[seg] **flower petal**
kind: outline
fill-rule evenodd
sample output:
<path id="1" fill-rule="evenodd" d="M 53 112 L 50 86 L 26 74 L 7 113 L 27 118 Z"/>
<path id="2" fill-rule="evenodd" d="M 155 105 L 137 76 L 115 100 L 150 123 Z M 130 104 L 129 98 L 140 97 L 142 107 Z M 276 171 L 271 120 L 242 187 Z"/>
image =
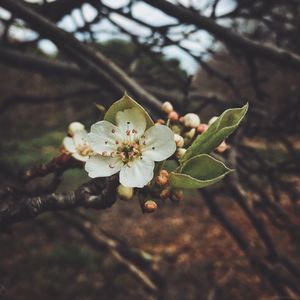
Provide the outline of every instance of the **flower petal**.
<path id="1" fill-rule="evenodd" d="M 149 182 L 150 182 L 154 175 L 153 171 L 154 169 L 155 164 L 153 160 L 149 160 L 138 158 L 134 160 L 133 159 L 131 166 L 125 165 L 122 168 L 120 172 L 120 182 L 123 186 L 130 187 L 137 187 L 141 188 L 147 184 Z"/>
<path id="2" fill-rule="evenodd" d="M 76 147 L 79 145 L 81 145 L 87 143 L 87 139 L 88 135 L 85 129 L 81 130 L 78 130 L 74 132 L 73 139 L 74 142 Z"/>
<path id="3" fill-rule="evenodd" d="M 66 150 L 71 153 L 72 153 L 76 152 L 76 148 L 73 140 L 71 137 L 65 137 L 63 140 L 63 145 Z"/>
<path id="4" fill-rule="evenodd" d="M 97 153 L 108 152 L 108 154 L 112 152 L 117 151 L 118 143 L 122 142 L 125 138 L 117 127 L 111 123 L 107 121 L 100 121 L 91 126 L 91 133 L 88 134 L 88 141 L 92 149 Z"/>
<path id="5" fill-rule="evenodd" d="M 120 171 L 120 170 L 124 164 L 123 163 L 120 159 L 120 157 L 105 157 L 98 155 L 94 155 L 96 156 L 90 156 L 85 165 L 85 169 L 88 173 L 88 176 L 92 178 L 101 177 L 107 177 L 112 175 Z"/>
<path id="6" fill-rule="evenodd" d="M 130 133 L 130 140 L 132 141 L 137 140 L 144 134 L 146 127 L 146 120 L 144 114 L 137 108 L 131 108 L 123 111 L 119 111 L 116 115 L 116 123 L 119 128 L 123 134 Z M 133 132 L 134 129 L 134 134 Z"/>
<path id="7" fill-rule="evenodd" d="M 164 125 L 156 124 L 148 129 L 145 133 L 145 138 L 140 140 L 140 145 L 144 145 L 142 149 L 143 154 L 143 158 L 147 159 L 151 159 L 155 161 L 161 161 L 166 159 L 172 155 L 176 150 L 176 144 L 174 140 L 174 134 L 171 129 Z"/>
<path id="8" fill-rule="evenodd" d="M 88 160 L 89 156 L 85 156 L 78 154 L 80 153 L 74 152 L 76 153 L 72 153 L 72 157 L 73 157 L 77 160 L 84 162 L 86 162 Z"/>

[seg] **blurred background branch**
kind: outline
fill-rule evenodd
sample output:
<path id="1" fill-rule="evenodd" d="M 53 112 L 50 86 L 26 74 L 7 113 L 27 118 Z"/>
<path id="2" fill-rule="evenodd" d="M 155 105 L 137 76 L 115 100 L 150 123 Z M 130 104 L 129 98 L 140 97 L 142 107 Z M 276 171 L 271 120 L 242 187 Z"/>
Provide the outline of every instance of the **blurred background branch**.
<path id="1" fill-rule="evenodd" d="M 13 239 L 8 226 L 3 227 L 1 258 L 0 287 L 4 286 L 9 299 L 47 298 L 45 290 L 49 291 L 49 299 L 96 299 L 100 297 L 116 299 L 270 299 L 277 297 L 297 300 L 300 296 L 299 216 L 300 106 L 299 68 L 300 64 L 299 22 L 300 6 L 299 0 L 253 0 L 159 1 L 153 0 L 137 1 L 75 0 L 33 1 L 1 0 L 0 5 L 0 132 L 1 136 L 0 169 L 1 186 L 0 221 L 4 226 L 26 219 L 33 220 L 15 225 Z M 105 181 L 89 182 L 77 164 L 57 165 L 58 150 L 69 123 L 77 119 L 88 126 L 98 120 L 100 114 L 93 104 L 108 106 L 122 95 L 125 90 L 145 106 L 155 119 L 161 116 L 161 102 L 171 101 L 179 113 L 197 112 L 204 123 L 227 108 L 240 106 L 249 100 L 250 110 L 246 122 L 229 141 L 230 149 L 219 157 L 237 170 L 227 181 L 194 194 L 186 194 L 184 202 L 179 205 L 159 203 L 160 209 L 152 216 L 141 215 L 139 208 L 126 202 L 115 201 L 114 184 L 108 186 Z M 113 208 L 104 212 L 84 209 L 86 220 L 78 207 L 84 206 L 89 196 L 96 196 L 101 192 L 106 194 L 100 202 Z M 48 213 L 32 219 L 43 212 L 73 208 L 68 214 Z M 36 286 L 32 288 L 27 272 L 41 274 L 35 280 Z M 93 190 L 82 196 L 86 188 Z M 48 283 L 42 281 L 43 276 L 49 278 Z M 35 262 L 29 266 L 27 257 Z"/>

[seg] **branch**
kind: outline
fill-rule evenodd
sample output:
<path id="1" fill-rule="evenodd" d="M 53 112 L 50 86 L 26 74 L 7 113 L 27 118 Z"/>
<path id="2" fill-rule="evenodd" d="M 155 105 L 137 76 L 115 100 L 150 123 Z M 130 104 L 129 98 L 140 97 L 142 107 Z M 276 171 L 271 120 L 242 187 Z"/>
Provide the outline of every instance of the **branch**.
<path id="1" fill-rule="evenodd" d="M 48 38 L 54 42 L 62 51 L 78 63 L 82 68 L 86 68 L 98 78 L 103 79 L 105 74 L 107 83 L 115 86 L 115 89 L 122 94 L 126 90 L 127 90 L 142 101 L 148 104 L 154 110 L 161 112 L 161 104 L 159 100 L 144 89 L 134 80 L 127 76 L 127 74 L 101 53 L 80 42 L 69 33 L 62 30 L 49 20 L 45 18 L 31 9 L 26 5 L 14 0 L 2 0 L 0 5 L 25 21 L 35 30 L 43 36 Z"/>
<path id="2" fill-rule="evenodd" d="M 142 251 L 128 247 L 127 245 L 109 236 L 91 223 L 90 221 L 81 221 L 74 217 L 69 216 L 65 214 L 59 214 L 59 217 L 65 222 L 70 225 L 83 235 L 83 236 L 91 246 L 97 250 L 108 252 L 136 278 L 149 292 L 156 294 L 159 292 L 159 274 L 151 268 L 151 262 L 143 257 Z M 149 276 L 146 271 L 146 269 L 149 273 Z"/>
<path id="3" fill-rule="evenodd" d="M 74 191 L 70 192 L 56 193 L 30 198 L 24 198 L 22 191 L 18 191 L 11 188 L 0 190 L 0 228 L 22 221 L 34 218 L 45 212 L 64 210 L 68 210 L 80 207 L 100 209 L 105 209 L 110 207 L 116 202 L 116 189 L 118 185 L 118 181 L 115 176 L 101 180 L 94 180 L 82 185 Z"/>
<path id="4" fill-rule="evenodd" d="M 180 7 L 164 0 L 146 0 L 144 1 L 159 9 L 165 13 L 176 18 L 181 22 L 195 25 L 196 26 L 207 31 L 230 47 L 239 49 L 246 54 L 258 57 L 260 57 L 278 64 L 300 70 L 300 56 L 290 51 L 270 45 L 264 45 L 258 42 L 253 41 L 245 37 L 241 36 L 218 24 L 211 19 L 200 15 L 198 13 L 181 6 Z"/>
<path id="5" fill-rule="evenodd" d="M 47 75 L 62 76 L 62 77 L 67 76 L 84 79 L 87 79 L 87 74 L 82 71 L 74 64 L 41 58 L 34 56 L 26 54 L 0 46 L 0 62 L 4 64 L 18 68 L 22 68 L 38 72 L 39 73 Z"/>

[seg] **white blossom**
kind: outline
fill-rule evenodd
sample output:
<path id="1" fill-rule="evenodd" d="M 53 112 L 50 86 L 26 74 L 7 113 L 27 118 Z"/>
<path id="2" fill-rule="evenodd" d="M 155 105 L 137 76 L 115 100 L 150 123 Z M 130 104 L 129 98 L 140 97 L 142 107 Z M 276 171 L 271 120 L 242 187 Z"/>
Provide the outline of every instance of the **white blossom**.
<path id="1" fill-rule="evenodd" d="M 85 129 L 81 129 L 83 130 L 78 130 L 74 131 L 72 136 L 70 138 L 69 136 L 64 138 L 63 143 L 64 149 L 76 159 L 84 162 L 88 160 L 90 153 L 91 155 L 91 148 L 89 144 L 87 139 L 88 135 Z"/>
<path id="2" fill-rule="evenodd" d="M 199 126 L 200 124 L 200 119 L 198 115 L 194 113 L 190 113 L 186 114 L 183 118 L 183 122 L 186 127 L 190 127 L 195 128 Z"/>
<path id="3" fill-rule="evenodd" d="M 101 121 L 91 126 L 91 131 L 88 136 L 88 140 L 94 153 L 86 162 L 85 168 L 91 178 L 100 177 L 106 177 L 120 172 L 119 180 L 122 185 L 128 187 L 142 187 L 152 180 L 155 161 L 161 161 L 166 159 L 172 155 L 176 149 L 173 132 L 165 125 L 156 124 L 146 130 L 146 120 L 143 114 L 136 108 L 133 108 L 120 111 L 116 114 L 116 125 L 106 121 Z"/>

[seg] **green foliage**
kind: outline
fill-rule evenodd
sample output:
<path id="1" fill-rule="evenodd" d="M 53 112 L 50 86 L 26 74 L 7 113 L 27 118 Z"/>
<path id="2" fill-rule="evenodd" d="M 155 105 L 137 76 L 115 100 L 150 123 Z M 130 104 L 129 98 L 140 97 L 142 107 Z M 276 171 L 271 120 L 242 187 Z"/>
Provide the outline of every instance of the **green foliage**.
<path id="1" fill-rule="evenodd" d="M 219 181 L 226 175 L 232 171 L 232 170 L 228 168 L 221 162 L 206 154 L 211 152 L 227 138 L 238 126 L 244 117 L 248 109 L 248 103 L 242 108 L 229 109 L 222 113 L 214 123 L 210 125 L 208 129 L 197 138 L 187 150 L 180 163 L 180 166 L 175 171 L 170 174 L 170 185 L 175 188 L 194 189 L 206 187 Z"/>
<path id="2" fill-rule="evenodd" d="M 146 120 L 146 127 L 148 128 L 154 125 L 154 123 L 149 115 L 141 105 L 140 105 L 134 100 L 125 92 L 125 93 L 121 99 L 117 101 L 109 108 L 104 117 L 104 120 L 108 121 L 114 124 L 115 124 L 115 119 L 117 112 L 122 111 L 126 110 L 124 109 L 136 108 L 145 116 Z"/>
<path id="3" fill-rule="evenodd" d="M 187 150 L 187 151 L 183 157 L 181 163 L 185 162 L 189 159 L 197 155 L 205 153 L 210 153 L 226 139 L 229 135 L 233 133 L 236 128 L 237 128 L 244 117 L 248 109 L 248 104 L 240 108 L 229 109 L 222 113 L 218 118 L 205 132 L 201 134 Z"/>
<path id="4" fill-rule="evenodd" d="M 172 172 L 170 175 L 170 183 L 172 187 L 177 188 L 194 189 L 206 187 L 219 181 L 227 174 L 231 172 L 232 170 L 228 168 L 221 162 L 210 156 L 206 154 L 201 154 L 190 159 L 180 167 L 179 172 Z"/>

